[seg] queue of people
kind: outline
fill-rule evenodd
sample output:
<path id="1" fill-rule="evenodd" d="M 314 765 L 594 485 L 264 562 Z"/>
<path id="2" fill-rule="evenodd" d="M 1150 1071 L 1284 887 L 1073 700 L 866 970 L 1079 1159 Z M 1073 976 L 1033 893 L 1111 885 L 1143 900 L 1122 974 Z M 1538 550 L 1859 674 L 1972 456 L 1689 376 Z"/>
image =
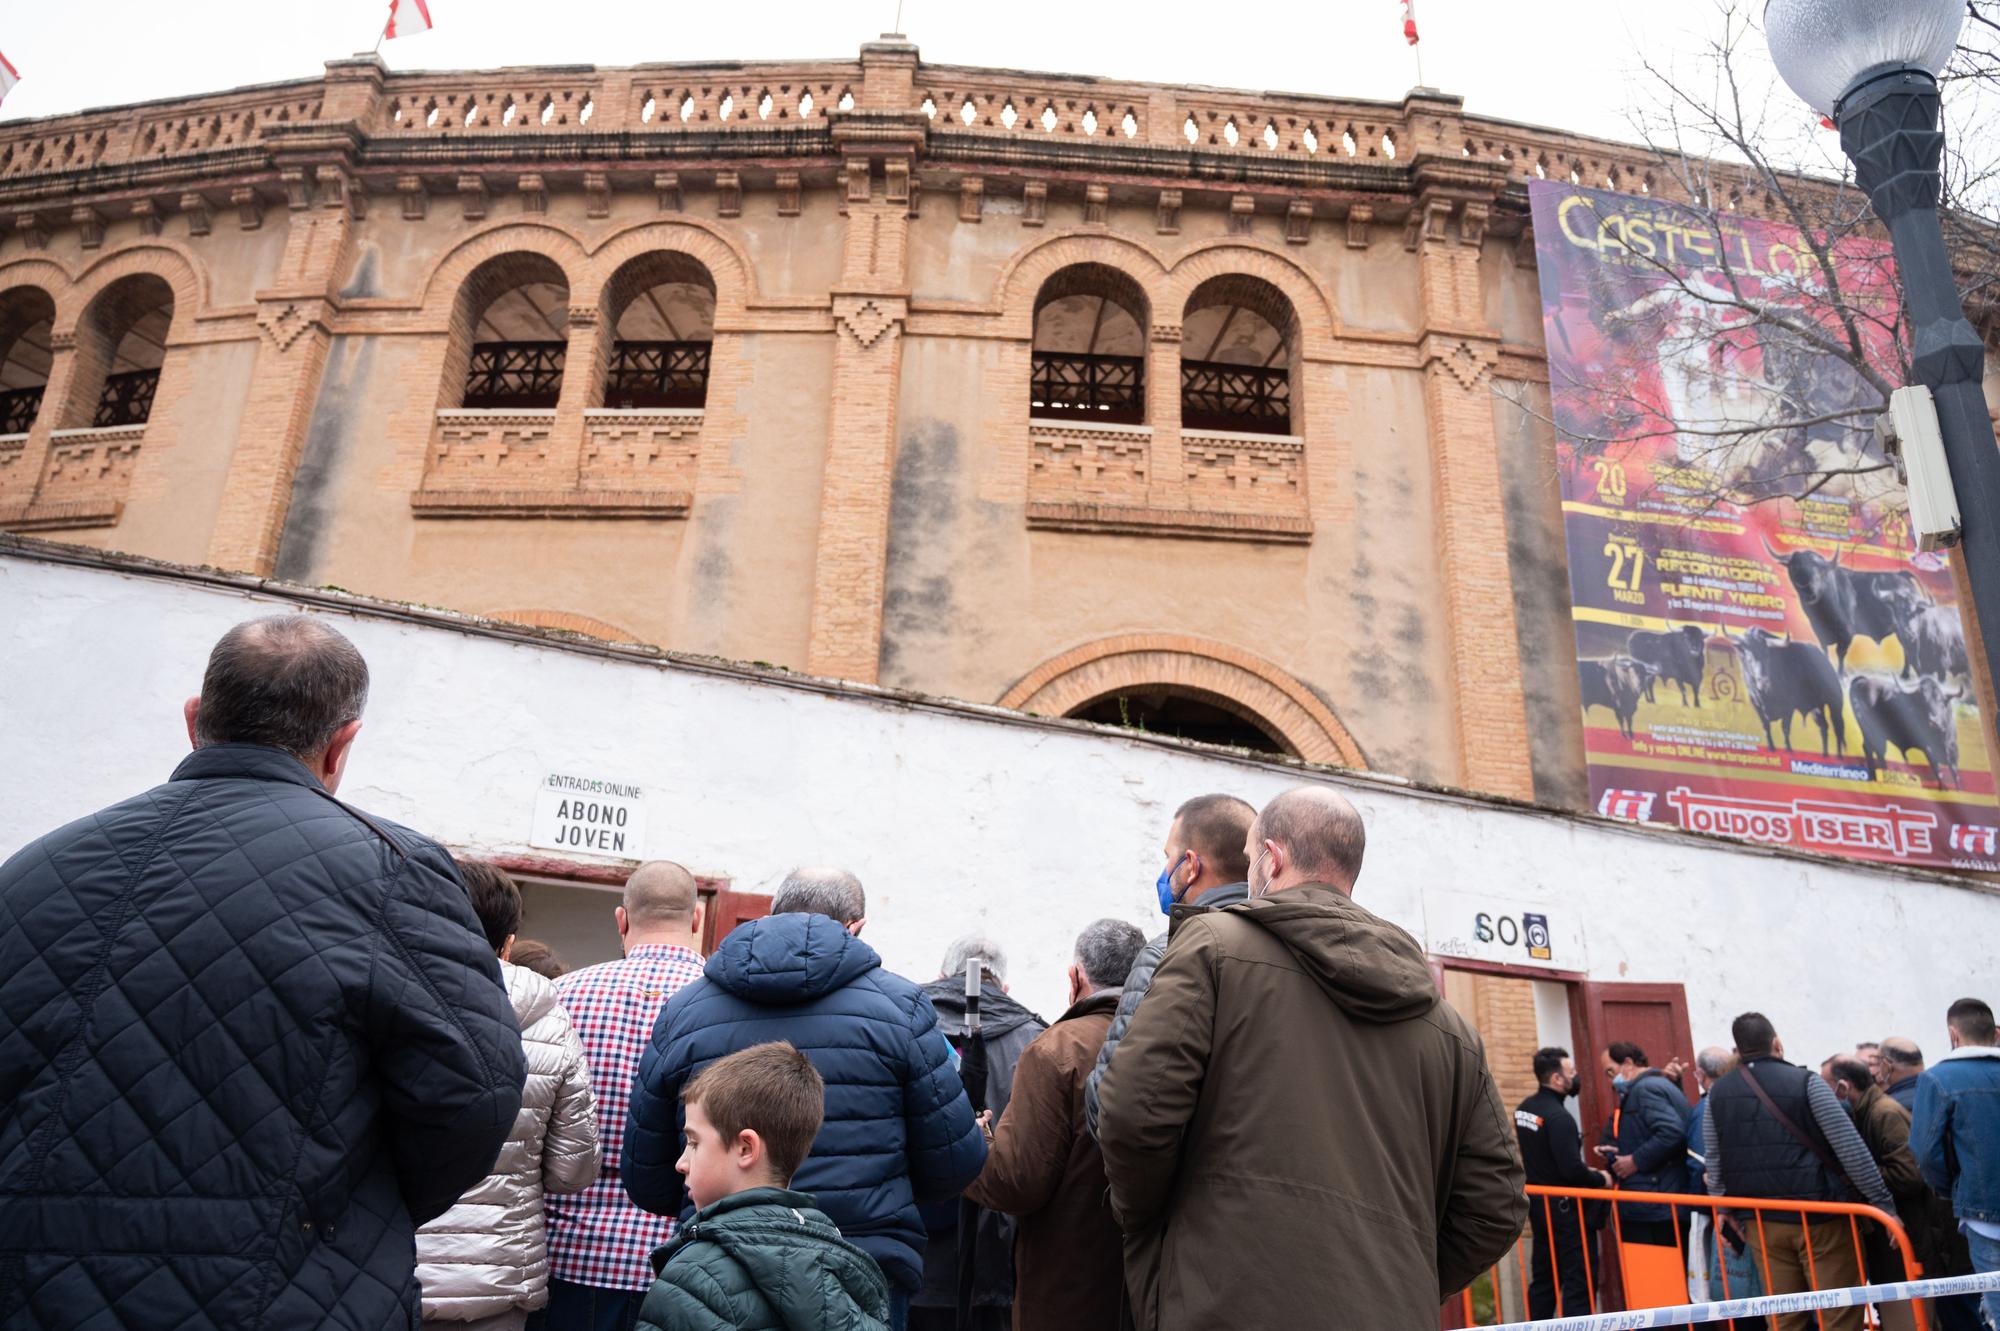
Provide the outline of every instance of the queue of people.
<path id="1" fill-rule="evenodd" d="M 1999 1271 L 2000 1195 L 2000 1050 L 1990 1006 L 1970 997 L 1953 1004 L 1944 1016 L 1952 1051 L 1938 1068 L 1927 1069 L 1915 1040 L 1892 1036 L 1825 1059 L 1818 1075 L 1786 1061 L 1783 1040 L 1763 1013 L 1745 1012 L 1732 1023 L 1733 1048 L 1706 1047 L 1688 1067 L 1651 1068 L 1643 1048 L 1615 1041 L 1600 1056 L 1616 1100 L 1590 1161 L 1567 1103 L 1582 1083 L 1567 1049 L 1545 1048 L 1534 1056 L 1538 1090 L 1516 1110 L 1515 1126 L 1529 1184 L 1574 1191 L 1616 1189 L 1619 1198 L 1550 1195 L 1533 1199 L 1528 1307 L 1531 1320 L 1595 1312 L 1608 1266 L 1598 1238 L 1608 1229 L 1618 1244 L 1675 1248 L 1676 1272 L 1703 1271 L 1712 1301 L 1908 1279 L 1903 1254 L 1879 1223 L 1856 1227 L 1844 1212 L 1622 1200 L 1624 1194 L 1704 1194 L 1737 1201 L 1867 1204 L 1899 1222 L 1925 1275 Z M 1865 1309 L 1859 1307 L 1777 1315 L 1777 1331 L 1862 1331 Z M 1978 1331 L 1980 1298 L 1951 1296 L 1928 1301 L 1934 1324 L 1948 1331 Z M 1890 1302 L 1877 1309 L 1885 1331 L 1915 1327 L 1911 1304 Z M 1985 1325 L 2000 1325 L 2000 1299 L 1986 1295 Z M 1682 1082 L 1692 1073 L 1695 1095 L 1685 1097 Z"/>
<path id="2" fill-rule="evenodd" d="M 42 837 L 0 866 L 0 1327 L 449 1327 L 496 1331 L 717 1331 L 721 1328 L 1183 1328 L 1315 1325 L 1348 1308 L 1372 1327 L 1420 1329 L 1533 1227 L 1532 1316 L 1578 1311 L 1585 1218 L 1527 1205 L 1526 1180 L 1666 1193 L 1701 1186 L 1733 1197 L 1861 1195 L 1893 1212 L 1945 1193 L 1971 1266 L 2000 1266 L 2000 1065 L 1990 1010 L 1970 999 L 1951 1009 L 1953 1056 L 1927 1069 L 1914 1042 L 1890 1039 L 1814 1078 L 1784 1062 L 1774 1030 L 1754 1012 L 1736 1022 L 1734 1055 L 1703 1051 L 1691 1107 L 1677 1063 L 1658 1071 L 1629 1043 L 1604 1053 L 1619 1103 L 1592 1161 L 1566 1106 L 1582 1074 L 1559 1048 L 1535 1056 L 1539 1089 L 1508 1122 L 1475 1031 L 1441 996 L 1419 943 L 1354 900 L 1368 840 L 1360 814 L 1335 790 L 1300 786 L 1258 808 L 1225 793 L 1189 799 L 1162 830 L 1161 934 L 1113 918 L 1091 922 L 1074 939 L 1066 1010 L 1046 1023 L 1007 994 L 1004 950 L 984 937 L 960 940 L 927 986 L 891 973 L 867 941 L 868 893 L 845 867 L 797 868 L 775 889 L 770 916 L 738 926 L 704 959 L 698 885 L 682 865 L 654 860 L 631 873 L 613 916 L 623 956 L 576 972 L 523 938 L 521 895 L 507 875 L 337 798 L 367 700 L 367 663 L 326 620 L 294 614 L 246 621 L 218 641 L 184 717 L 193 751 L 164 784 Z M 1766 1263 L 1775 1290 L 1810 1263 L 1826 1285 L 1841 1256 L 1801 1225 Z M 1627 1239 L 1686 1247 L 1685 1208 L 1620 1200 Z"/>

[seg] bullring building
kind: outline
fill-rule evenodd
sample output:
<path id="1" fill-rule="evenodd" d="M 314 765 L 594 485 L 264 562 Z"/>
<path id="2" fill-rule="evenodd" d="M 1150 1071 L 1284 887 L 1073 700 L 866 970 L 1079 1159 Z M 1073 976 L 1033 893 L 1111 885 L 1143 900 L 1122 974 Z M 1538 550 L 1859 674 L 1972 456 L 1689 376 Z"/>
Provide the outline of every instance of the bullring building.
<path id="1" fill-rule="evenodd" d="M 372 57 L 331 62 L 321 78 L 0 125 L 0 529 L 72 544 L 1030 713 L 1118 724 L 1584 814 L 1589 803 L 1528 183 L 1539 179 L 1668 196 L 1671 174 L 1640 149 L 1469 115 L 1459 98 L 1426 88 L 1388 103 L 935 65 L 888 37 L 841 61 L 394 72 Z M 1476 967 L 1451 981 L 1521 1088 L 1536 1039 L 1567 1028 L 1537 984 L 1473 994 Z M 534 890 L 558 917 L 605 877 L 551 872 Z M 1754 216 L 1773 204 L 1746 183 L 1730 204 Z"/>

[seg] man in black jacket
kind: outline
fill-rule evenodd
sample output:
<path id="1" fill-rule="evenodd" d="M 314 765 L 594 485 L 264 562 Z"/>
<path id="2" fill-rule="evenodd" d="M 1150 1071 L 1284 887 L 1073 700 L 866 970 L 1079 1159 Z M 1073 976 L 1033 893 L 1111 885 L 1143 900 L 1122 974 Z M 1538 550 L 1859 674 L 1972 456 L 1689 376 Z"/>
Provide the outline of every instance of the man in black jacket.
<path id="1" fill-rule="evenodd" d="M 510 1004 L 453 862 L 437 844 L 334 799 L 365 703 L 368 670 L 354 646 L 320 619 L 283 615 L 239 624 L 219 641 L 185 717 L 195 750 L 163 785 L 48 834 L 0 866 L 0 1328 L 381 1328 L 418 1321 L 413 1232 L 489 1171 L 521 1104 L 525 1063 Z"/>
<path id="2" fill-rule="evenodd" d="M 1007 963 L 1004 951 L 989 938 L 972 933 L 958 939 L 946 950 L 939 978 L 921 986 L 936 1011 L 938 1026 L 955 1049 L 963 1053 L 967 1038 L 966 970 L 969 957 L 981 958 L 981 1043 L 986 1054 L 987 1082 L 983 1107 L 997 1122 L 1009 1103 L 1015 1068 L 1023 1052 L 1048 1025 L 1007 993 L 1005 981 Z M 957 1310 L 960 1272 L 960 1202 L 956 1200 L 921 1207 L 928 1237 L 922 1286 L 912 1300 L 909 1331 L 954 1331 L 958 1326 Z M 1012 1323 L 1015 1220 L 1002 1212 L 979 1208 L 974 1240 L 971 1327 L 1005 1331 Z"/>
<path id="3" fill-rule="evenodd" d="M 1540 1087 L 1515 1110 L 1516 1133 L 1529 1184 L 1570 1188 L 1609 1188 L 1610 1176 L 1583 1163 L 1580 1129 L 1565 1105 L 1580 1089 L 1576 1067 L 1566 1048 L 1547 1047 L 1534 1054 L 1533 1069 Z M 1571 1198 L 1530 1197 L 1532 1273 L 1528 1294 L 1530 1320 L 1585 1316 L 1592 1312 L 1585 1252 L 1587 1239 L 1581 1205 Z"/>
<path id="4" fill-rule="evenodd" d="M 1171 917 L 1196 910 L 1217 908 L 1248 899 L 1249 860 L 1244 844 L 1258 811 L 1238 797 L 1212 793 L 1187 800 L 1176 812 L 1163 845 L 1165 864 L 1155 886 L 1162 913 Z M 1085 1119 L 1093 1137 L 1097 1134 L 1101 1083 L 1166 951 L 1170 934 L 1164 931 L 1151 939 L 1133 964 L 1107 1036 L 1085 1088 Z"/>
<path id="5" fill-rule="evenodd" d="M 1755 1012 L 1740 1015 L 1731 1026 L 1739 1065 L 1713 1086 L 1704 1109 L 1708 1192 L 1734 1197 L 1839 1202 L 1863 1200 L 1894 1216 L 1896 1208 L 1879 1171 L 1852 1121 L 1824 1079 L 1784 1061 L 1782 1046 L 1769 1019 Z M 1862 1283 L 1850 1222 L 1843 1216 L 1805 1218 L 1765 1212 L 1753 1230 L 1762 1240 L 1770 1294 L 1852 1286 Z M 1818 1313 L 1820 1331 L 1862 1331 L 1865 1310 L 1857 1307 Z M 1777 1316 L 1778 1331 L 1802 1331 L 1814 1325 L 1814 1313 L 1788 1313 Z"/>

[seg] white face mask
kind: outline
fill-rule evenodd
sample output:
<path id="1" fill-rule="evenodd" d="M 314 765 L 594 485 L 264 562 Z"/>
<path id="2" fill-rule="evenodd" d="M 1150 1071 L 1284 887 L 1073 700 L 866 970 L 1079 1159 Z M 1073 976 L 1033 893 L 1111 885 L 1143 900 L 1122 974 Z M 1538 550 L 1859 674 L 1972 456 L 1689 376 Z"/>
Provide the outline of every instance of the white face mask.
<path id="1" fill-rule="evenodd" d="M 1260 848 L 1258 855 L 1252 860 L 1249 876 L 1249 896 L 1254 897 L 1261 897 L 1269 893 L 1269 879 L 1261 871 L 1265 857 L 1268 853 L 1268 847 Z"/>

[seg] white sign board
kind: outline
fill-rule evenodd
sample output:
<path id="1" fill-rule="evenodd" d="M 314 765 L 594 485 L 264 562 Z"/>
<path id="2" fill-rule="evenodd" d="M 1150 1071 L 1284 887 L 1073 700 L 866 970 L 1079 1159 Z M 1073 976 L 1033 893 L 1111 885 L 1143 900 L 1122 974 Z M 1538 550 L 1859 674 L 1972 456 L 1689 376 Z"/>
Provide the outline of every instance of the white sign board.
<path id="1" fill-rule="evenodd" d="M 551 772 L 538 788 L 529 842 L 533 847 L 622 858 L 639 858 L 644 841 L 644 794 L 637 784 Z"/>
<path id="2" fill-rule="evenodd" d="M 1427 949 L 1433 956 L 1569 971 L 1586 971 L 1587 959 L 1581 920 L 1574 906 L 1566 907 L 1539 902 L 1500 892 L 1490 894 L 1427 890 L 1423 893 Z"/>

